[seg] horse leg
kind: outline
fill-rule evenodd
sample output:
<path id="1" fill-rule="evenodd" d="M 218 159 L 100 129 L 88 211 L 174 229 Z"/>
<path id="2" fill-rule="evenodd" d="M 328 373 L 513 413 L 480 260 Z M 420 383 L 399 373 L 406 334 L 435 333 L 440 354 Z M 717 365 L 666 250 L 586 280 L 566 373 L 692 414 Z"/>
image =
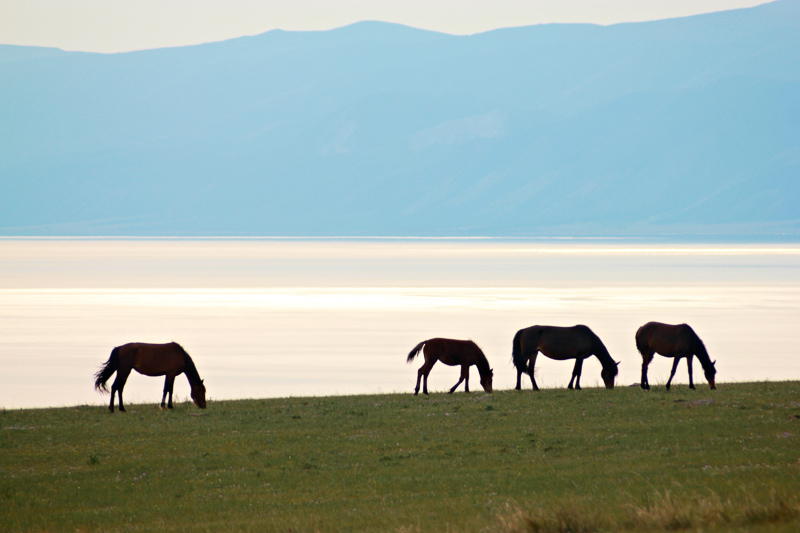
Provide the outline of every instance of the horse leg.
<path id="1" fill-rule="evenodd" d="M 432 368 L 436 361 L 436 360 L 430 361 L 426 359 L 426 362 L 420 370 L 420 372 L 423 372 L 423 394 L 428 395 L 427 383 L 429 374 Z M 419 387 L 419 384 L 416 386 Z"/>
<path id="2" fill-rule="evenodd" d="M 669 391 L 671 384 L 671 382 L 676 372 L 680 359 L 677 355 L 674 359 L 674 360 L 670 376 L 666 385 L 666 390 Z"/>
<path id="3" fill-rule="evenodd" d="M 580 380 L 582 373 L 582 367 L 584 360 L 584 358 L 582 358 L 577 361 L 576 362 L 577 373 L 576 378 L 575 389 L 577 390 L 581 390 L 580 384 Z"/>
<path id="4" fill-rule="evenodd" d="M 456 384 L 449 390 L 449 394 L 452 394 L 462 382 L 466 380 L 465 388 L 465 392 L 469 393 L 468 384 L 468 380 L 469 366 L 465 365 L 462 365 L 462 369 L 461 373 L 460 378 Z"/>
<path id="5" fill-rule="evenodd" d="M 427 376 L 429 369 L 425 370 L 428 366 L 428 361 L 426 360 L 424 364 L 419 368 L 418 372 L 417 383 L 416 381 L 415 391 L 414 395 L 418 395 L 420 387 L 420 383 L 424 375 L 425 378 L 425 386 L 424 393 L 427 394 Z"/>
<path id="6" fill-rule="evenodd" d="M 531 380 L 532 385 L 533 389 L 538 391 L 540 389 L 536 383 L 534 376 L 534 369 L 536 360 L 539 352 L 535 352 L 529 357 L 528 374 Z"/>
<path id="7" fill-rule="evenodd" d="M 653 352 L 646 355 L 642 354 L 643 360 L 642 365 L 641 384 L 641 388 L 645 390 L 649 390 L 650 388 L 647 374 L 649 365 L 652 361 L 653 357 Z"/>
<path id="8" fill-rule="evenodd" d="M 166 407 L 170 408 L 168 409 L 173 409 L 172 399 L 175 376 L 167 374 L 165 380 L 163 393 L 161 403 L 160 405 L 162 409 L 165 408 L 165 400 L 169 394 L 169 401 Z"/>
<path id="9" fill-rule="evenodd" d="M 693 383 L 693 368 L 692 370 L 693 355 L 691 354 L 687 356 L 688 373 L 689 377 L 689 385 L 690 389 L 695 390 L 695 387 Z"/>
<path id="10" fill-rule="evenodd" d="M 575 381 L 575 390 L 581 390 L 579 382 L 582 369 L 583 358 L 578 357 L 575 364 L 570 382 L 569 381 L 568 389 L 573 389 L 573 381 Z"/>
<path id="11" fill-rule="evenodd" d="M 122 412 L 126 411 L 124 407 L 122 392 L 130 373 L 131 369 L 125 369 L 119 368 L 117 371 L 117 376 L 111 388 L 111 400 L 109 408 L 112 413 L 114 412 L 114 394 L 117 393 L 119 402 L 119 411 Z"/>
<path id="12" fill-rule="evenodd" d="M 535 390 L 539 390 L 534 377 L 534 369 L 536 358 L 539 352 L 537 352 L 529 356 L 526 370 L 524 372 L 530 377 L 533 389 Z M 517 368 L 517 381 L 515 389 L 517 390 L 521 390 L 521 377 L 524 371 Z"/>

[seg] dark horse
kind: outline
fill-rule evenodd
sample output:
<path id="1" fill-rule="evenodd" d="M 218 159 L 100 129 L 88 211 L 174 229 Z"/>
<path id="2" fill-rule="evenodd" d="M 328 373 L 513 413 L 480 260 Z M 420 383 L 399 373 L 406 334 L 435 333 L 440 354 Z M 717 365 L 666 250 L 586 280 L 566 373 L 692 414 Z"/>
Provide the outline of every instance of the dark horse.
<path id="1" fill-rule="evenodd" d="M 526 372 L 530 377 L 534 390 L 539 390 L 534 377 L 534 365 L 539 352 L 552 359 L 559 360 L 575 359 L 576 361 L 568 388 L 573 390 L 573 381 L 576 390 L 580 390 L 580 378 L 584 359 L 592 355 L 596 356 L 603 368 L 601 375 L 606 387 L 610 389 L 614 387 L 615 378 L 618 372 L 617 365 L 598 336 L 585 325 L 578 325 L 570 327 L 542 326 L 537 325 L 517 331 L 513 341 L 513 361 L 517 371 L 516 390 L 521 390 L 521 375 Z"/>
<path id="2" fill-rule="evenodd" d="M 410 362 L 422 351 L 426 362 L 419 369 L 414 395 L 418 395 L 420 387 L 420 379 L 424 376 L 423 394 L 428 394 L 427 385 L 428 376 L 434 364 L 438 361 L 450 366 L 461 366 L 461 375 L 459 381 L 448 391 L 451 395 L 461 383 L 465 381 L 465 392 L 470 393 L 468 385 L 469 377 L 469 368 L 472 364 L 477 366 L 480 376 L 480 382 L 486 392 L 492 393 L 492 387 L 493 371 L 481 349 L 471 340 L 458 340 L 439 338 L 433 338 L 420 343 L 412 349 L 406 361 Z"/>
<path id="3" fill-rule="evenodd" d="M 692 373 L 692 356 L 697 356 L 711 389 L 716 389 L 715 382 L 715 361 L 712 362 L 702 341 L 688 324 L 671 325 L 655 322 L 649 322 L 638 329 L 635 337 L 637 349 L 641 354 L 643 359 L 642 368 L 641 387 L 646 390 L 650 388 L 647 373 L 648 367 L 653 358 L 654 353 L 674 358 L 671 373 L 665 389 L 670 390 L 671 382 L 676 372 L 680 359 L 685 357 L 687 360 L 690 388 L 695 390 Z"/>
<path id="4" fill-rule="evenodd" d="M 146 376 L 166 376 L 161 404 L 161 408 L 165 407 L 165 398 L 169 395 L 168 408 L 172 409 L 172 398 L 175 376 L 185 373 L 191 386 L 191 396 L 195 404 L 202 409 L 206 407 L 205 387 L 190 356 L 179 344 L 173 342 L 168 344 L 129 343 L 113 349 L 108 360 L 95 375 L 95 387 L 98 391 L 108 392 L 106 383 L 113 373 L 118 372 L 111 389 L 110 411 L 114 413 L 114 395 L 118 393 L 120 411 L 125 412 L 122 396 L 124 386 L 132 369 Z"/>

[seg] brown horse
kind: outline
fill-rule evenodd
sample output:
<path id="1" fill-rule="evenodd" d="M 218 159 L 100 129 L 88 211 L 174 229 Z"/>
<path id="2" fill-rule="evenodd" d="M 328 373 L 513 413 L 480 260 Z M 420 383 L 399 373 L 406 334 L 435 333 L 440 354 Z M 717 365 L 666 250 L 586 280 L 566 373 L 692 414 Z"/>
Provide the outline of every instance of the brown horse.
<path id="1" fill-rule="evenodd" d="M 583 361 L 592 355 L 596 356 L 603 368 L 601 375 L 606 387 L 610 389 L 614 387 L 615 378 L 618 372 L 617 363 L 613 360 L 599 337 L 585 325 L 578 325 L 570 327 L 542 326 L 536 325 L 518 331 L 514 338 L 512 351 L 514 364 L 517 370 L 516 390 L 521 390 L 521 375 L 526 372 L 530 377 L 534 390 L 539 390 L 534 377 L 534 368 L 536 359 L 539 352 L 552 359 L 559 360 L 576 359 L 568 389 L 573 389 L 573 381 L 576 390 L 580 390 L 580 380 Z"/>
<path id="2" fill-rule="evenodd" d="M 655 322 L 649 322 L 638 329 L 635 336 L 636 345 L 643 358 L 642 368 L 641 387 L 646 390 L 650 389 L 647 373 L 648 367 L 653 358 L 654 353 L 674 358 L 671 373 L 665 389 L 670 390 L 671 382 L 676 372 L 680 359 L 685 357 L 687 360 L 690 388 L 695 390 L 692 373 L 692 358 L 696 355 L 703 368 L 704 373 L 711 389 L 716 389 L 715 382 L 716 371 L 715 366 L 716 361 L 712 362 L 701 339 L 697 335 L 691 327 L 686 324 L 672 325 Z"/>
<path id="3" fill-rule="evenodd" d="M 492 387 L 493 371 L 481 349 L 471 340 L 458 340 L 439 338 L 433 338 L 420 343 L 412 349 L 406 361 L 410 362 L 422 351 L 426 362 L 419 369 L 414 395 L 418 395 L 420 387 L 420 380 L 424 376 L 423 394 L 428 394 L 427 385 L 428 376 L 434 364 L 438 361 L 450 366 L 461 366 L 461 375 L 459 381 L 448 391 L 451 395 L 461 383 L 465 381 L 465 392 L 470 393 L 468 385 L 469 377 L 469 367 L 473 365 L 477 366 L 480 376 L 480 382 L 486 392 L 492 393 Z"/>
<path id="4" fill-rule="evenodd" d="M 202 409 L 206 407 L 205 387 L 191 358 L 181 346 L 174 342 L 167 344 L 130 343 L 113 349 L 108 360 L 95 375 L 95 387 L 98 391 L 107 392 L 106 381 L 117 371 L 117 377 L 112 385 L 109 409 L 113 414 L 115 392 L 119 397 L 119 410 L 124 412 L 122 393 L 127 379 L 132 369 L 146 376 L 166 376 L 161 404 L 161 408 L 165 408 L 165 398 L 169 395 L 168 408 L 172 409 L 172 398 L 174 381 L 176 376 L 184 372 L 191 386 L 191 396 L 195 404 Z"/>

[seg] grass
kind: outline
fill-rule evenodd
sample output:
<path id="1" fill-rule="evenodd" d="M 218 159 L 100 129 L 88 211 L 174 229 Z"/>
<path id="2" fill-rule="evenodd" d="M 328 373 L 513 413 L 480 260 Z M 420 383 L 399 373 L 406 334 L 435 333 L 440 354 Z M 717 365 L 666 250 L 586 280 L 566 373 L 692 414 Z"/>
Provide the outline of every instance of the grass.
<path id="1" fill-rule="evenodd" d="M 800 524 L 800 382 L 773 383 L 721 384 L 719 389 L 674 387 L 670 393 L 660 388 L 645 392 L 635 388 L 496 392 L 415 397 L 405 394 L 210 402 L 207 411 L 182 402 L 172 411 L 160 411 L 153 405 L 128 405 L 128 413 L 109 414 L 103 406 L 0 411 L 0 530 L 331 531 L 485 531 L 505 532 L 656 531 L 797 531 Z"/>

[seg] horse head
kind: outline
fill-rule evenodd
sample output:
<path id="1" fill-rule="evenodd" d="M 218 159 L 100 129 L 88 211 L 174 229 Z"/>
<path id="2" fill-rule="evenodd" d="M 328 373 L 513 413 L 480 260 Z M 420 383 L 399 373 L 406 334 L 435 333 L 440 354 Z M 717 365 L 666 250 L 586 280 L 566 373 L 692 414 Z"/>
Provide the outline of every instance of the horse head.
<path id="1" fill-rule="evenodd" d="M 480 382 L 484 389 L 488 394 L 493 392 L 492 386 L 493 376 L 493 371 L 491 368 L 486 375 L 481 375 Z"/>
<path id="2" fill-rule="evenodd" d="M 206 408 L 206 390 L 202 379 L 199 384 L 192 385 L 191 390 L 191 396 L 194 402 L 199 408 L 204 409 Z"/>
<path id="3" fill-rule="evenodd" d="M 716 370 L 715 365 L 716 361 L 712 361 L 707 367 L 704 367 L 704 373 L 707 380 L 712 390 L 716 389 L 715 380 Z"/>
<path id="4" fill-rule="evenodd" d="M 619 362 L 615 362 L 615 364 L 605 366 L 601 372 L 601 376 L 607 389 L 614 389 L 615 379 L 618 374 L 618 368 Z"/>

